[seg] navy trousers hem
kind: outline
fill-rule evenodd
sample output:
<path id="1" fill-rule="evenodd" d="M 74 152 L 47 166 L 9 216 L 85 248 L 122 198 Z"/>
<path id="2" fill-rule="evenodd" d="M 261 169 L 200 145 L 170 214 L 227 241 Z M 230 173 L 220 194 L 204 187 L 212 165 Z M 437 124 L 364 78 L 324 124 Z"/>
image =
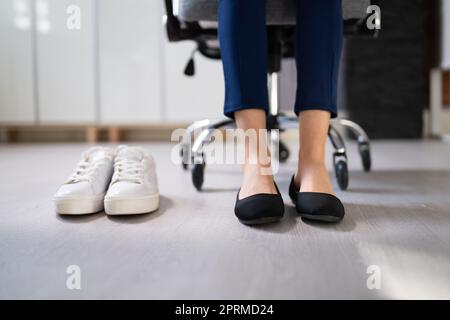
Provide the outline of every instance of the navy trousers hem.
<path id="1" fill-rule="evenodd" d="M 336 105 L 308 105 L 310 106 L 305 106 L 295 107 L 294 111 L 297 116 L 303 111 L 314 110 L 319 110 L 328 111 L 330 114 L 330 116 L 332 119 L 337 117 L 338 116 L 337 109 Z"/>
<path id="2" fill-rule="evenodd" d="M 237 104 L 229 105 L 225 104 L 224 114 L 225 116 L 234 120 L 234 113 L 240 111 L 250 109 L 258 109 L 263 110 L 266 114 L 267 115 L 269 111 L 268 105 L 264 107 L 264 106 L 260 104 Z"/>

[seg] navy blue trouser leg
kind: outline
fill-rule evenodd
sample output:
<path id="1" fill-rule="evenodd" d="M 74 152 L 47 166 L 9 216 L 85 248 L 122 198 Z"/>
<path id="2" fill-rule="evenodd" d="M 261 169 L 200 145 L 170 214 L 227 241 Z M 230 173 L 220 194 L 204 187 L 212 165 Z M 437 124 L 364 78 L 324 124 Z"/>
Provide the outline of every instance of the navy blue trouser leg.
<path id="1" fill-rule="evenodd" d="M 267 70 L 267 40 L 265 0 L 220 0 L 219 7 L 219 38 L 225 78 L 225 103 L 224 114 L 233 118 L 234 112 L 245 109 L 254 108 L 261 108 L 268 111 Z"/>
<path id="2" fill-rule="evenodd" d="M 265 10 L 266 0 L 220 0 L 219 9 L 219 33 L 225 80 L 225 115 L 233 118 L 234 112 L 245 109 L 256 108 L 268 111 L 267 70 L 267 39 L 266 16 Z M 297 80 L 297 91 L 294 111 L 298 113 L 304 110 L 316 109 L 329 111 L 332 117 L 337 116 L 336 100 L 337 82 L 340 56 L 342 44 L 342 24 L 341 0 L 296 0 L 297 4 L 296 48 Z"/>
<path id="3" fill-rule="evenodd" d="M 341 0 L 297 0 L 297 17 L 295 55 L 297 67 L 297 90 L 295 107 L 294 109 L 297 114 L 301 111 L 315 109 L 320 109 L 329 111 L 332 117 L 337 117 L 337 84 L 340 58 L 342 46 L 343 26 Z"/>

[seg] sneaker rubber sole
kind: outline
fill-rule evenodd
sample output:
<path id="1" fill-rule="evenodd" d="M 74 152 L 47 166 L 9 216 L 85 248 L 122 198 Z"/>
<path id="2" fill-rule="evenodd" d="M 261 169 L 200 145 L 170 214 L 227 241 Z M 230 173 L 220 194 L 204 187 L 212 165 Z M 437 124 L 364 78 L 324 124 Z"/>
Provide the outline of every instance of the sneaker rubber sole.
<path id="1" fill-rule="evenodd" d="M 153 195 L 134 197 L 117 197 L 105 198 L 104 205 L 105 210 L 106 214 L 111 215 L 132 215 L 149 213 L 155 211 L 159 208 L 159 194 L 151 194 Z"/>
<path id="2" fill-rule="evenodd" d="M 103 211 L 104 207 L 104 194 L 96 196 L 88 197 L 71 197 L 63 198 L 59 197 L 54 199 L 54 204 L 56 212 L 61 215 L 80 215 L 91 214 Z"/>

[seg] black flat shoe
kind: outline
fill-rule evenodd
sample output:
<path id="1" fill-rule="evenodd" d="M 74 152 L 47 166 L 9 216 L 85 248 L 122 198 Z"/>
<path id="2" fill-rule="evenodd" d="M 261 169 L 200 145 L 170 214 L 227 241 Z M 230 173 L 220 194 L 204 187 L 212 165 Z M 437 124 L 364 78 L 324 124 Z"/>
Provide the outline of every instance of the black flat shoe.
<path id="1" fill-rule="evenodd" d="M 241 223 L 248 225 L 264 224 L 278 221 L 282 219 L 284 212 L 284 203 L 282 197 L 276 184 L 277 194 L 256 194 L 239 200 L 239 191 L 236 198 L 235 210 L 235 214 Z"/>
<path id="2" fill-rule="evenodd" d="M 333 195 L 325 193 L 309 192 L 299 192 L 295 185 L 294 177 L 293 175 L 289 188 L 289 195 L 296 208 L 296 210 L 300 215 L 303 218 L 310 220 L 326 222 L 338 222 L 342 220 L 345 214 L 345 210 L 341 201 Z"/>

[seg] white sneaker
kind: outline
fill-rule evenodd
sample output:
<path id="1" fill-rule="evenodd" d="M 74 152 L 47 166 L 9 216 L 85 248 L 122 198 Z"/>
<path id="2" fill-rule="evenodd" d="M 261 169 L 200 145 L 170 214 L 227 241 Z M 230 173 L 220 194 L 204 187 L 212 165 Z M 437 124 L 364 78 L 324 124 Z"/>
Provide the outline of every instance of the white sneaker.
<path id="1" fill-rule="evenodd" d="M 107 189 L 112 177 L 113 169 L 113 162 L 114 152 L 111 148 L 95 147 L 86 151 L 82 154 L 82 158 L 71 177 L 60 187 L 54 197 L 55 207 L 58 214 L 66 214 L 77 215 L 95 213 L 103 210 L 104 199 Z"/>
<path id="2" fill-rule="evenodd" d="M 118 146 L 114 163 L 114 172 L 113 177 L 105 198 L 105 212 L 110 215 L 123 215 L 148 213 L 159 209 L 159 196 L 154 159 L 140 147 Z"/>

